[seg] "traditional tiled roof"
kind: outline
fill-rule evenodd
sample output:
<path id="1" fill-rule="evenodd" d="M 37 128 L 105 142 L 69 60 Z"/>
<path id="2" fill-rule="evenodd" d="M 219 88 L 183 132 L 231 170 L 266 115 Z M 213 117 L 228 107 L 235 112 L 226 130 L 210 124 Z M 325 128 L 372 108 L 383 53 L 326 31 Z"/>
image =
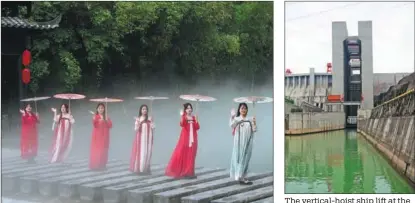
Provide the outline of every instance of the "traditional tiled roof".
<path id="1" fill-rule="evenodd" d="M 1 17 L 1 27 L 15 28 L 32 29 L 40 30 L 53 29 L 59 27 L 59 24 L 62 16 L 61 15 L 56 18 L 50 21 L 46 22 L 33 22 L 26 19 L 24 19 L 17 17 Z"/>

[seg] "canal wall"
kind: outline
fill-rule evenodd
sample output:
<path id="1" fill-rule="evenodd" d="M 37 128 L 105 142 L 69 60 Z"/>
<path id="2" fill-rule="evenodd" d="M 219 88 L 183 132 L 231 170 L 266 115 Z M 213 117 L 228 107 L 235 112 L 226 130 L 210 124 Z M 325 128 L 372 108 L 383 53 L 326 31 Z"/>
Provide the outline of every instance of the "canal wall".
<path id="1" fill-rule="evenodd" d="M 285 135 L 298 135 L 312 133 L 322 132 L 336 130 L 345 129 L 345 114 L 342 112 L 309 112 L 305 113 L 301 112 L 295 112 L 286 114 L 285 119 Z"/>
<path id="2" fill-rule="evenodd" d="M 396 170 L 415 184 L 415 116 L 405 116 L 401 117 L 374 118 L 364 119 L 358 119 L 358 132 L 362 135 L 381 152 Z"/>

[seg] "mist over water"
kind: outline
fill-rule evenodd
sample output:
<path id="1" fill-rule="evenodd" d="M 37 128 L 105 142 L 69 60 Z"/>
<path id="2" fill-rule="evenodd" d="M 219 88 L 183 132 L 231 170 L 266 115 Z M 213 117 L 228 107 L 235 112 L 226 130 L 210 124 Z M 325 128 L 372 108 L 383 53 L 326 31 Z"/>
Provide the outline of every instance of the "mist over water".
<path id="1" fill-rule="evenodd" d="M 132 143 L 135 136 L 134 127 L 134 116 L 138 116 L 139 105 L 145 104 L 150 105 L 148 100 L 134 100 L 135 96 L 165 96 L 171 98 L 167 100 L 154 100 L 151 115 L 156 123 L 152 160 L 152 164 L 167 164 L 180 136 L 180 117 L 179 112 L 186 101 L 179 98 L 179 94 L 198 94 L 215 97 L 218 101 L 210 102 L 200 102 L 196 110 L 196 102 L 191 102 L 200 122 L 201 127 L 198 133 L 198 150 L 196 160 L 196 166 L 229 168 L 233 144 L 233 137 L 229 126 L 230 110 L 237 107 L 237 103 L 233 102 L 233 98 L 245 96 L 262 96 L 273 97 L 272 80 L 265 85 L 254 87 L 254 92 L 246 84 L 246 89 L 235 82 L 229 81 L 222 85 L 200 84 L 196 86 L 188 86 L 179 90 L 175 87 L 167 88 L 161 88 L 154 86 L 150 86 L 144 90 L 131 91 L 132 87 L 127 85 L 118 85 L 115 91 L 108 94 L 100 94 L 100 97 L 112 97 L 124 99 L 122 103 L 109 103 L 108 115 L 113 122 L 113 127 L 110 132 L 110 143 L 109 156 L 116 159 L 129 160 L 131 155 Z M 250 166 L 250 171 L 254 172 L 273 171 L 273 103 L 257 104 L 254 110 L 252 104 L 248 104 L 249 109 L 248 116 L 256 115 L 258 130 L 255 136 L 252 156 Z M 71 101 L 71 110 L 75 119 L 74 130 L 74 140 L 70 156 L 89 159 L 92 126 L 92 116 L 88 111 L 95 111 L 97 103 L 88 101 L 89 99 L 99 97 L 86 94 L 87 99 Z M 37 104 L 41 122 L 39 126 L 39 151 L 49 150 L 52 140 L 52 120 L 53 114 L 50 109 L 52 107 L 59 108 L 62 103 L 67 101 L 55 99 L 41 101 Z M 19 147 L 17 139 L 13 139 L 12 146 L 2 146 L 5 147 Z M 20 131 L 16 133 L 12 137 L 20 138 Z"/>

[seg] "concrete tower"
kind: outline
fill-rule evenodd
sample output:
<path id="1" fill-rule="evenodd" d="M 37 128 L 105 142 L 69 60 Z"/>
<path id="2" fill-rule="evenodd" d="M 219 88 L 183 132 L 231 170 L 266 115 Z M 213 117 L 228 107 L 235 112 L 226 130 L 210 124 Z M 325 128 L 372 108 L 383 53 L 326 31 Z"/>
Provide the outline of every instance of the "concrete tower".
<path id="1" fill-rule="evenodd" d="M 373 83 L 374 85 L 373 76 L 373 54 L 372 31 L 372 21 L 358 21 L 358 36 L 361 41 L 361 47 L 362 51 L 361 55 L 362 61 L 362 69 L 361 73 L 362 79 L 362 93 L 364 97 L 361 107 L 363 109 L 371 109 L 374 107 L 373 94 L 374 96 Z"/>
<path id="2" fill-rule="evenodd" d="M 348 33 L 347 26 L 346 22 L 332 22 L 332 73 L 333 77 L 332 88 L 332 94 L 337 95 L 343 95 L 344 93 L 344 55 L 343 40 L 344 40 L 348 37 Z"/>
<path id="3" fill-rule="evenodd" d="M 364 109 L 369 109 L 373 108 L 373 54 L 372 31 L 372 21 L 358 21 L 358 37 L 361 41 L 361 63 L 362 69 L 361 73 L 362 81 L 362 92 L 364 99 L 360 107 Z M 349 37 L 346 22 L 332 22 L 332 71 L 333 77 L 332 90 L 331 94 L 344 95 L 344 66 L 345 62 L 343 41 Z"/>

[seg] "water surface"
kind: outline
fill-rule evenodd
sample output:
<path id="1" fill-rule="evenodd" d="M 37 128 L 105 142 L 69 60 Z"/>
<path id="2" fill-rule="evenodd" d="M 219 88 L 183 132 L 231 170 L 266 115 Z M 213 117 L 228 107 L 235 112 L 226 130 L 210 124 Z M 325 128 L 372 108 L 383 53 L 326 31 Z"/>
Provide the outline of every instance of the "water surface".
<path id="1" fill-rule="evenodd" d="M 286 136 L 285 141 L 285 189 L 286 193 L 372 193 L 413 194 L 415 191 L 388 163 L 377 151 L 376 149 L 355 131 L 346 130 L 300 136 Z"/>

